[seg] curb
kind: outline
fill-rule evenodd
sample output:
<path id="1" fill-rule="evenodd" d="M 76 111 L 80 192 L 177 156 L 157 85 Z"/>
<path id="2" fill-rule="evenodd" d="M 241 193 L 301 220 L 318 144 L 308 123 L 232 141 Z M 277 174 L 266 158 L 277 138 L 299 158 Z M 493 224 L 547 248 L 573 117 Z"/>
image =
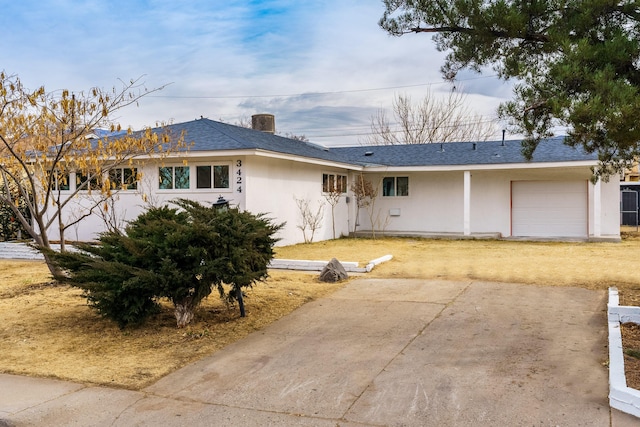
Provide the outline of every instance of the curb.
<path id="1" fill-rule="evenodd" d="M 329 261 L 296 260 L 288 259 L 273 259 L 267 268 L 274 269 L 310 271 L 322 271 Z M 347 272 L 356 273 L 366 273 L 371 271 L 375 266 L 392 259 L 393 255 L 386 255 L 379 258 L 369 261 L 364 268 L 358 266 L 358 262 L 340 262 Z"/>
<path id="2" fill-rule="evenodd" d="M 640 418 L 640 391 L 634 389 L 627 386 L 624 368 L 624 361 L 621 332 L 621 323 L 631 322 L 640 323 L 640 307 L 623 306 L 619 306 L 619 296 L 617 288 L 613 287 L 609 289 L 609 297 L 607 306 L 608 316 L 609 354 L 609 403 L 611 407 L 626 413 Z"/>

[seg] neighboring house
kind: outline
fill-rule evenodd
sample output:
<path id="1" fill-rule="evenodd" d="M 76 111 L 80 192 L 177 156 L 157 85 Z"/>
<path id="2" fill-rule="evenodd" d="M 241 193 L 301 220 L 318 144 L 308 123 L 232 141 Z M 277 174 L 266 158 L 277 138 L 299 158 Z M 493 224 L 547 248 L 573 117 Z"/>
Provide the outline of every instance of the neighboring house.
<path id="1" fill-rule="evenodd" d="M 273 116 L 261 114 L 255 122 L 266 124 L 267 133 L 205 119 L 170 125 L 172 133 L 186 132 L 186 141 L 194 143 L 189 150 L 173 155 L 162 163 L 141 161 L 136 171 L 126 167 L 117 175 L 126 185 L 128 177 L 140 174 L 141 180 L 118 193 L 112 208 L 112 223 L 134 218 L 143 210 L 145 203 L 162 204 L 177 198 L 188 198 L 211 204 L 221 196 L 235 206 L 256 213 L 265 213 L 277 222 L 287 222 L 279 235 L 281 245 L 303 242 L 301 213 L 295 200 L 307 200 L 313 212 L 324 203 L 324 216 L 313 240 L 325 240 L 333 237 L 331 209 L 326 200 L 324 191 L 333 186 L 343 193 L 335 209 L 336 236 L 347 235 L 355 230 L 366 232 L 373 228 L 385 234 L 513 237 L 542 238 L 619 239 L 619 180 L 615 176 L 608 182 L 590 183 L 591 167 L 597 165 L 597 156 L 586 154 L 562 144 L 561 137 L 542 141 L 529 163 L 523 158 L 519 141 L 388 146 L 364 146 L 331 148 L 273 135 Z M 355 200 L 349 188 L 360 173 L 379 190 L 370 216 L 368 209 L 360 209 L 357 219 Z M 66 234 L 69 240 L 93 240 L 106 227 L 100 215 L 92 215 Z M 64 214 L 71 217 L 82 208 L 83 198 Z"/>
<path id="2" fill-rule="evenodd" d="M 624 171 L 624 175 L 620 181 L 620 192 L 621 206 L 620 225 L 637 226 L 640 224 L 640 168 L 638 162 L 635 162 L 632 167 Z"/>
<path id="3" fill-rule="evenodd" d="M 638 162 L 635 162 L 630 168 L 625 170 L 623 175 L 625 176 L 621 177 L 621 182 L 636 182 L 640 181 L 640 170 Z"/>
<path id="4" fill-rule="evenodd" d="M 620 181 L 620 208 L 621 212 L 620 217 L 620 225 L 639 227 L 640 223 L 640 182 L 626 181 Z"/>

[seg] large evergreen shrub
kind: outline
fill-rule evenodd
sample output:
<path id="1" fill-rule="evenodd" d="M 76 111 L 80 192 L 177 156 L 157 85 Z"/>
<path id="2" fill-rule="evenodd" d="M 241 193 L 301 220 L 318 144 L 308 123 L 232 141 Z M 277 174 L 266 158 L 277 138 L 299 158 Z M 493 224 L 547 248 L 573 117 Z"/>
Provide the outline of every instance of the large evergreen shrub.
<path id="1" fill-rule="evenodd" d="M 24 198 L 10 182 L 9 184 L 7 194 L 11 195 L 12 202 L 11 205 L 4 201 L 0 201 L 0 241 L 7 241 L 25 238 L 28 237 L 28 233 L 20 222 L 16 215 L 12 206 L 17 209 L 27 221 L 30 221 L 31 216 Z M 0 178 L 0 185 L 5 185 L 4 184 Z"/>
<path id="2" fill-rule="evenodd" d="M 267 265 L 273 257 L 274 234 L 281 228 L 262 215 L 256 215 L 233 208 L 220 210 L 187 200 L 177 200 L 178 209 L 163 207 L 149 209 L 126 227 L 125 234 L 109 232 L 101 234 L 98 245 L 82 245 L 82 253 L 53 254 L 56 263 L 68 272 L 69 283 L 85 290 L 90 305 L 103 315 L 117 321 L 120 326 L 140 322 L 156 311 L 158 298 L 167 297 L 174 305 L 178 327 L 183 327 L 192 320 L 197 306 L 216 286 L 221 296 L 240 302 L 241 314 L 244 315 L 241 289 L 267 277 Z M 225 284 L 232 286 L 229 294 L 225 290 Z"/>

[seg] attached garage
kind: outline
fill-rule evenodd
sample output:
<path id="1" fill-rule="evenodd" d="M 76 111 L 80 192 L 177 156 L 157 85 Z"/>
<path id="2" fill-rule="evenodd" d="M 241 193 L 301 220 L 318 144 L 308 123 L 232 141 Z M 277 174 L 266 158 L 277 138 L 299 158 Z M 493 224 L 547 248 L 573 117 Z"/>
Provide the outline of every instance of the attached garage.
<path id="1" fill-rule="evenodd" d="M 512 223 L 512 236 L 523 237 L 576 237 L 583 238 L 588 237 L 588 181 L 512 181 L 512 195 L 511 199 L 512 211 L 511 217 Z"/>

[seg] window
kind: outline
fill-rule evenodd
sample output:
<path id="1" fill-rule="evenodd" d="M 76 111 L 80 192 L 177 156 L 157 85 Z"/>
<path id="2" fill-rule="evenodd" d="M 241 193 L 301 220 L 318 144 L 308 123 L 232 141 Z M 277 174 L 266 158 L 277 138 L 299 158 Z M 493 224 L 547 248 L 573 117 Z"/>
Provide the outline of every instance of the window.
<path id="1" fill-rule="evenodd" d="M 190 185 L 189 181 L 190 175 L 188 166 L 171 166 L 167 167 L 159 167 L 159 189 L 189 189 Z"/>
<path id="2" fill-rule="evenodd" d="M 336 175 L 336 189 L 341 193 L 346 193 L 347 191 L 347 176 L 345 175 Z"/>
<path id="3" fill-rule="evenodd" d="M 214 188 L 229 188 L 229 165 L 215 165 L 214 168 Z"/>
<path id="4" fill-rule="evenodd" d="M 197 188 L 211 188 L 212 182 L 211 166 L 197 166 L 196 168 Z"/>
<path id="5" fill-rule="evenodd" d="M 383 197 L 404 196 L 408 196 L 409 190 L 409 177 L 384 177 L 382 183 Z"/>
<path id="6" fill-rule="evenodd" d="M 197 188 L 204 188 L 225 189 L 229 189 L 229 173 L 230 169 L 229 165 L 215 165 L 213 166 L 207 165 L 205 166 L 196 166 Z"/>
<path id="7" fill-rule="evenodd" d="M 70 190 L 70 181 L 68 172 L 62 172 L 59 170 L 55 170 L 52 177 L 52 188 L 56 191 L 65 191 Z"/>
<path id="8" fill-rule="evenodd" d="M 86 173 L 79 171 L 76 174 L 76 190 L 82 186 L 81 190 L 87 191 L 100 189 L 102 184 L 100 177 L 95 171 L 90 171 Z M 87 180 L 89 182 L 87 185 Z"/>
<path id="9" fill-rule="evenodd" d="M 322 191 L 326 193 L 331 192 L 347 193 L 347 175 L 331 174 L 323 174 L 322 187 Z"/>
<path id="10" fill-rule="evenodd" d="M 111 189 L 126 190 L 137 190 L 137 168 L 116 168 L 109 171 L 109 178 Z"/>

